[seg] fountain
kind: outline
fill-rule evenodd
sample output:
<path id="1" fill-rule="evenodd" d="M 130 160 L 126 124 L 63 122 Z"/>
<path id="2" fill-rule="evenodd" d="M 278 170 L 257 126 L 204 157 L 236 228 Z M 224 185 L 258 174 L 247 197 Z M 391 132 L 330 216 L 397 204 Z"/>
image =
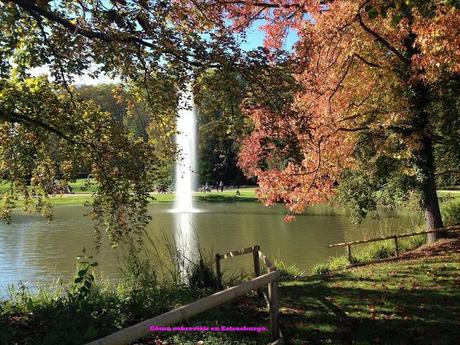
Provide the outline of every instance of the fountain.
<path id="1" fill-rule="evenodd" d="M 175 201 L 174 208 L 175 212 L 186 213 L 194 213 L 192 198 L 192 194 L 195 183 L 196 153 L 196 111 L 193 100 L 193 94 L 190 89 L 181 93 L 178 110 L 177 127 L 176 143 L 179 150 L 179 157 L 176 161 L 175 172 Z"/>
<path id="2" fill-rule="evenodd" d="M 193 207 L 192 195 L 195 184 L 196 154 L 197 141 L 196 140 L 196 113 L 191 86 L 185 91 L 181 92 L 178 109 L 176 142 L 179 152 L 176 162 L 175 169 L 175 202 L 172 212 L 176 213 L 175 220 L 176 233 L 175 238 L 177 248 L 183 257 L 183 267 L 180 268 L 184 273 L 188 270 L 189 264 L 195 258 L 197 253 L 196 242 L 193 229 L 193 214 L 199 211 Z"/>

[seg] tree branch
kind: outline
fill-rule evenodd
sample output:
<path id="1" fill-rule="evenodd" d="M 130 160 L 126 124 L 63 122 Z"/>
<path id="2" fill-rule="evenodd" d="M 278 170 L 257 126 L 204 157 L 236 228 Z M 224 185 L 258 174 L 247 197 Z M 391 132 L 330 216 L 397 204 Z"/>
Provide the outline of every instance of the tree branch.
<path id="1" fill-rule="evenodd" d="M 12 112 L 9 112 L 4 109 L 0 108 L 0 118 L 6 121 L 16 123 L 22 123 L 22 124 L 41 128 L 49 132 L 54 134 L 72 144 L 77 145 L 81 145 L 86 146 L 91 145 L 77 141 L 64 133 L 60 130 L 54 126 L 46 123 L 40 120 L 27 116 Z"/>
<path id="2" fill-rule="evenodd" d="M 44 8 L 37 6 L 34 1 L 26 0 L 5 0 L 15 4 L 33 16 L 38 15 L 51 21 L 59 24 L 74 34 L 79 34 L 90 39 L 97 39 L 109 43 L 115 42 L 126 43 L 136 43 L 153 49 L 162 51 L 164 53 L 172 56 L 181 61 L 194 66 L 201 67 L 202 64 L 191 60 L 170 49 L 159 47 L 154 44 L 144 40 L 131 34 L 126 35 L 126 32 L 119 32 L 120 38 L 103 32 L 86 29 L 73 23 L 69 20 L 60 16 L 57 14 Z"/>
<path id="3" fill-rule="evenodd" d="M 304 10 L 306 5 L 302 4 L 285 4 L 266 2 L 255 1 L 233 0 L 225 0 L 223 1 L 218 1 L 216 2 L 220 5 L 244 5 L 249 6 L 260 7 L 268 9 L 273 8 L 278 8 L 293 9 L 291 8 L 299 9 L 299 8 Z"/>
<path id="4" fill-rule="evenodd" d="M 368 33 L 374 37 L 375 39 L 386 47 L 398 57 L 404 64 L 409 65 L 411 62 L 411 60 L 407 58 L 400 52 L 387 41 L 380 35 L 376 32 L 369 28 L 364 22 L 362 18 L 361 13 L 362 12 L 358 11 L 357 18 L 361 27 Z"/>

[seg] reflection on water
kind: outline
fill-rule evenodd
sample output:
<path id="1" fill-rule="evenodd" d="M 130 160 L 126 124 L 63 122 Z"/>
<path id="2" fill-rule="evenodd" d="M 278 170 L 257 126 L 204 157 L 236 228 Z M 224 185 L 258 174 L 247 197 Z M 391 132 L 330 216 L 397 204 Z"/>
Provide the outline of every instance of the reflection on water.
<path id="1" fill-rule="evenodd" d="M 166 234 L 182 245 L 190 256 L 195 256 L 198 246 L 221 253 L 257 244 L 261 245 L 262 251 L 272 258 L 280 258 L 288 264 L 296 264 L 308 273 L 313 265 L 325 261 L 329 256 L 343 253 L 343 248 L 328 249 L 327 244 L 368 238 L 395 231 L 407 231 L 420 221 L 419 217 L 409 213 L 381 213 L 381 220 L 367 219 L 359 226 L 351 224 L 345 211 L 328 207 L 318 207 L 310 209 L 293 223 L 287 224 L 283 222 L 284 209 L 280 204 L 270 209 L 256 203 L 197 203 L 196 207 L 207 211 L 200 213 L 170 213 L 171 204 L 150 204 L 149 211 L 153 219 L 147 230 L 152 239 L 159 239 Z M 40 281 L 48 282 L 59 277 L 70 278 L 75 270 L 75 259 L 85 246 L 89 254 L 95 254 L 91 221 L 83 216 L 88 209 L 77 206 L 62 206 L 55 209 L 56 219 L 50 223 L 38 216 L 17 215 L 11 225 L 0 224 L 0 287 L 23 281 L 35 282 Z M 103 243 L 101 250 L 95 257 L 100 265 L 101 274 L 107 277 L 117 277 L 118 271 L 117 250 L 113 250 L 108 243 Z M 251 256 L 243 256 L 222 262 L 223 270 L 251 269 Z"/>
<path id="2" fill-rule="evenodd" d="M 175 227 L 175 241 L 177 249 L 183 259 L 184 264 L 181 268 L 182 272 L 186 273 L 190 266 L 194 261 L 197 256 L 198 252 L 198 246 L 196 234 L 193 227 L 194 221 L 194 213 L 174 213 Z"/>

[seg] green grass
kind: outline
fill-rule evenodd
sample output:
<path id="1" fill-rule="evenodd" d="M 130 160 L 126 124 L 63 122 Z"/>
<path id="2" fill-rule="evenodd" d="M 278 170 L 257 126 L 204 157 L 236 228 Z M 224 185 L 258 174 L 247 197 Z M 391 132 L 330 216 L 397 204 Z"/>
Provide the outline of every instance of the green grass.
<path id="1" fill-rule="evenodd" d="M 76 179 L 75 182 L 68 183 L 72 189 L 72 192 L 77 194 L 84 193 L 91 193 L 95 192 L 97 188 L 97 184 L 94 182 L 94 178 L 89 181 L 86 179 Z"/>
<path id="2" fill-rule="evenodd" d="M 240 196 L 236 196 L 237 189 L 227 189 L 222 192 L 216 192 L 214 189 L 211 193 L 195 192 L 194 195 L 194 199 L 198 201 L 207 202 L 257 202 L 258 200 L 255 192 L 255 188 L 240 188 Z M 97 190 L 97 186 L 93 179 L 89 185 L 86 179 L 76 179 L 75 182 L 71 182 L 70 185 L 74 194 L 66 195 L 62 197 L 52 197 L 52 205 L 79 205 L 87 202 L 91 202 L 92 198 L 91 194 Z M 460 200 L 460 190 L 439 190 L 438 193 L 441 202 L 448 202 L 454 200 Z M 174 193 L 159 193 L 151 192 L 152 202 L 174 202 Z M 6 191 L 8 187 L 8 184 L 4 182 L 0 182 L 0 193 Z"/>
<path id="3" fill-rule="evenodd" d="M 214 191 L 210 193 L 195 192 L 193 195 L 194 200 L 204 202 L 221 202 L 225 203 L 248 202 L 257 202 L 257 198 L 255 192 L 255 188 L 240 188 L 240 196 L 236 196 L 236 189 L 232 189 L 224 190 L 224 192 L 216 192 Z M 73 194 L 67 194 L 56 196 L 50 198 L 51 204 L 55 206 L 64 205 L 81 205 L 85 203 L 91 203 L 93 198 L 91 193 L 87 191 L 85 192 L 80 191 Z M 151 193 L 151 202 L 158 203 L 170 203 L 174 202 L 175 198 L 174 194 L 168 193 Z"/>
<path id="4" fill-rule="evenodd" d="M 460 339 L 460 239 L 458 238 L 408 254 L 407 259 L 353 268 L 320 276 L 299 277 L 296 270 L 285 266 L 279 293 L 280 317 L 283 333 L 290 344 L 437 344 L 441 345 L 458 344 Z M 156 284 L 155 263 L 150 261 L 136 261 L 129 267 L 133 274 L 127 276 L 127 280 L 119 283 L 104 281 L 97 283 L 88 297 L 83 299 L 69 298 L 68 288 L 59 284 L 33 292 L 21 288 L 11 289 L 11 300 L 0 303 L 0 343 L 28 345 L 81 344 L 95 339 L 213 293 L 212 289 L 195 287 L 174 281 L 161 285 Z M 180 323 L 183 326 L 250 326 L 269 327 L 268 314 L 264 300 L 251 293 Z M 173 333 L 154 333 L 136 344 L 195 344 L 199 341 L 209 344 L 268 344 L 270 332 L 256 333 L 215 333 L 211 332 Z"/>
<path id="5" fill-rule="evenodd" d="M 460 201 L 460 190 L 438 190 L 437 192 L 439 200 L 443 203 L 443 202 L 456 201 Z"/>
<path id="6" fill-rule="evenodd" d="M 349 261 L 347 254 L 330 257 L 327 263 L 315 265 L 312 270 L 312 274 L 325 274 L 334 271 L 342 270 L 350 266 L 350 264 L 360 264 L 376 260 L 387 259 L 395 256 L 396 252 L 394 240 L 389 240 L 360 244 L 352 246 L 352 262 Z M 399 253 L 401 254 L 419 247 L 426 243 L 426 235 L 419 235 L 405 238 L 399 238 L 398 243 Z"/>
<path id="7" fill-rule="evenodd" d="M 92 194 L 97 191 L 97 186 L 92 179 L 90 184 L 88 184 L 86 179 L 77 179 L 76 181 L 69 184 L 71 186 L 73 194 L 66 194 L 52 197 L 50 198 L 52 206 L 67 205 L 81 205 L 92 202 Z M 195 192 L 193 195 L 194 200 L 205 202 L 222 202 L 226 203 L 241 202 L 257 202 L 258 200 L 255 193 L 255 188 L 239 188 L 240 196 L 236 196 L 237 189 L 225 189 L 223 193 L 214 191 L 205 193 L 201 192 Z M 151 192 L 151 202 L 160 203 L 172 203 L 175 199 L 174 193 L 163 193 Z M 1 181 L 0 184 L 0 193 L 7 191 L 9 187 L 8 183 Z"/>
<path id="8" fill-rule="evenodd" d="M 460 343 L 460 329 L 457 324 L 460 317 L 460 238 L 442 242 L 437 246 L 426 248 L 424 252 L 413 252 L 409 259 L 353 268 L 322 276 L 314 276 L 292 279 L 286 277 L 280 284 L 280 319 L 283 332 L 289 344 L 395 344 L 444 345 Z M 36 345 L 81 344 L 190 302 L 213 292 L 212 290 L 190 288 L 182 285 L 166 285 L 161 287 L 151 284 L 136 286 L 106 282 L 93 289 L 90 298 L 84 300 L 66 299 L 65 289 L 57 284 L 54 290 L 44 288 L 33 294 L 23 289 L 12 291 L 12 300 L 0 303 L 0 343 Z M 253 292 L 240 298 L 180 323 L 183 326 L 269 326 L 268 313 L 263 300 Z M 268 344 L 270 333 L 194 333 L 154 333 L 136 344 L 196 344 L 200 340 L 206 344 Z"/>
<path id="9" fill-rule="evenodd" d="M 316 276 L 281 284 L 280 293 L 281 319 L 285 327 L 285 333 L 292 344 L 460 344 L 460 330 L 457 323 L 460 318 L 460 244 L 458 239 L 456 247 L 449 250 L 433 251 L 432 256 L 422 256 L 412 259 L 377 264 L 349 269 L 324 276 Z"/>

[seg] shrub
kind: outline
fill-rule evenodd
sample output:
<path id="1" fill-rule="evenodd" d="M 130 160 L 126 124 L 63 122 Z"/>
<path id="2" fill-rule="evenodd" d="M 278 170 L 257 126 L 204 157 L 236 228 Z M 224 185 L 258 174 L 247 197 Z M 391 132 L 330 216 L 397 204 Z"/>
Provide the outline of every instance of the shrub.
<path id="1" fill-rule="evenodd" d="M 334 256 L 329 259 L 328 264 L 330 270 L 341 270 L 346 268 L 350 264 L 347 257 L 347 256 L 342 255 L 344 256 Z"/>
<path id="2" fill-rule="evenodd" d="M 215 288 L 216 284 L 216 276 L 212 269 L 212 262 L 206 262 L 203 257 L 200 250 L 200 258 L 198 263 L 192 263 L 187 273 L 186 279 L 189 287 L 199 289 L 210 289 Z"/>
<path id="3" fill-rule="evenodd" d="M 313 267 L 312 272 L 314 274 L 322 275 L 332 271 L 337 271 L 342 270 L 353 264 L 362 263 L 374 260 L 386 259 L 395 256 L 396 252 L 394 242 L 393 240 L 387 240 L 385 241 L 373 242 L 356 247 L 353 248 L 353 255 L 350 262 L 347 255 L 342 255 L 330 257 L 327 263 L 323 264 L 318 264 Z M 399 251 L 400 253 L 414 249 L 426 243 L 426 235 L 418 235 L 412 237 L 400 238 L 398 244 Z"/>
<path id="4" fill-rule="evenodd" d="M 325 264 L 318 264 L 313 267 L 312 272 L 314 274 L 322 275 L 332 271 L 336 271 L 344 269 L 349 266 L 348 256 L 342 255 L 340 256 L 336 256 L 330 257 L 327 263 Z"/>
<path id="5" fill-rule="evenodd" d="M 92 256 L 87 256 L 85 248 L 83 251 L 83 255 L 78 257 L 77 258 L 77 266 L 75 275 L 74 280 L 68 292 L 68 297 L 70 301 L 79 301 L 85 299 L 89 297 L 93 289 L 95 277 L 94 276 L 93 268 L 97 266 L 97 262 L 94 261 Z"/>
<path id="6" fill-rule="evenodd" d="M 368 244 L 361 247 L 357 251 L 356 258 L 358 262 L 361 262 L 381 259 L 385 259 L 391 257 L 395 255 L 395 248 L 393 240 L 384 241 L 374 242 Z"/>

